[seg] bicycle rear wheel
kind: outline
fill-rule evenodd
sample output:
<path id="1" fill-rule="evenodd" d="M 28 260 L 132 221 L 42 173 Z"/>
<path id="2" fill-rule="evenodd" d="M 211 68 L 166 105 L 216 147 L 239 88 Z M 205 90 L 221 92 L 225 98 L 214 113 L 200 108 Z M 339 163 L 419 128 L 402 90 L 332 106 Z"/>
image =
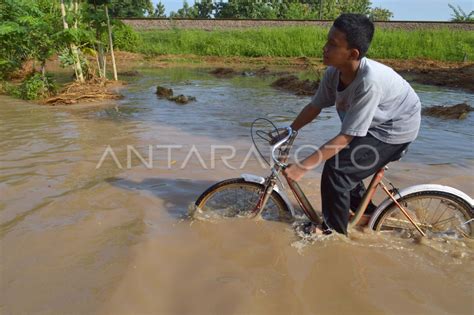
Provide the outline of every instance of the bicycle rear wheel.
<path id="1" fill-rule="evenodd" d="M 208 189 L 199 197 L 195 203 L 196 208 L 194 216 L 199 218 L 218 219 L 234 217 L 248 218 L 253 216 L 253 211 L 264 189 L 264 185 L 252 182 L 248 182 L 241 178 L 235 178 L 220 182 L 212 186 Z M 292 216 L 286 204 L 278 193 L 273 190 L 261 214 L 264 219 L 282 221 L 292 221 Z"/>
<path id="2" fill-rule="evenodd" d="M 455 195 L 446 192 L 445 191 L 425 191 L 409 194 L 399 199 L 398 202 L 407 210 L 410 215 L 425 233 L 432 236 L 448 236 L 460 238 L 465 237 L 474 238 L 474 222 L 470 221 L 474 216 L 474 212 L 471 206 L 463 200 Z M 379 215 L 374 224 L 374 230 L 379 231 L 396 231 L 410 235 L 416 235 L 417 231 L 396 205 L 392 203 Z"/>

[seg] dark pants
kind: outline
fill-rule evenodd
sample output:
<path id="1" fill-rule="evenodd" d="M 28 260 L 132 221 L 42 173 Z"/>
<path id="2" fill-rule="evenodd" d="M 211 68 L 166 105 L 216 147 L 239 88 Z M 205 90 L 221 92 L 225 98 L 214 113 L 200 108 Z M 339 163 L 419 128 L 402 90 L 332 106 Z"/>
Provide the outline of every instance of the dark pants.
<path id="1" fill-rule="evenodd" d="M 355 137 L 348 146 L 332 158 L 326 161 L 322 175 L 321 186 L 322 209 L 325 222 L 328 228 L 332 229 L 340 233 L 347 234 L 347 228 L 349 217 L 349 209 L 356 210 L 365 192 L 365 187 L 362 180 L 374 174 L 391 161 L 398 159 L 409 144 L 389 144 L 381 141 L 368 134 L 366 137 Z M 371 203 L 366 211 L 369 213 L 374 210 L 375 206 Z"/>

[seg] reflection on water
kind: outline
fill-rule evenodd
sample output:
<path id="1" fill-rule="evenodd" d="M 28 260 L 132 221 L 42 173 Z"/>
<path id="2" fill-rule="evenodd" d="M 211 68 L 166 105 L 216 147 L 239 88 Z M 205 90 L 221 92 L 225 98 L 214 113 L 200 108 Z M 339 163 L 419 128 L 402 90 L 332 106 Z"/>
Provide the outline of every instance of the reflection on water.
<path id="1" fill-rule="evenodd" d="M 280 222 L 259 221 L 197 222 L 186 220 L 187 209 L 206 188 L 220 179 L 236 177 L 242 172 L 268 174 L 253 157 L 243 170 L 228 168 L 219 157 L 229 153 L 224 150 L 217 155 L 213 169 L 203 167 L 195 155 L 182 167 L 191 146 L 197 146 L 207 166 L 211 165 L 211 145 L 232 145 L 237 149 L 231 165 L 240 165 L 250 146 L 249 125 L 256 117 L 266 117 L 282 125 L 288 124 L 308 100 L 269 88 L 272 78 L 240 77 L 223 80 L 208 75 L 205 70 L 164 69 L 141 71 L 145 76 L 133 79 L 122 102 L 99 106 L 51 107 L 36 106 L 0 95 L 0 287 L 0 311 L 6 314 L 30 313 L 189 314 L 223 313 L 227 314 L 400 313 L 468 313 L 472 312 L 473 243 L 448 240 L 414 241 L 365 232 L 353 232 L 350 239 L 338 238 L 309 240 L 300 238 L 290 225 Z M 453 185 L 472 195 L 473 114 L 465 120 L 453 122 L 424 117 L 421 134 L 404 163 L 394 164 L 391 180 L 403 186 L 423 182 Z M 317 122 L 300 132 L 298 143 L 319 145 L 338 132 L 339 123 L 333 110 L 325 110 Z M 474 102 L 474 95 L 416 86 L 425 106 L 441 103 Z M 179 94 L 197 96 L 197 102 L 182 106 L 157 98 L 154 92 L 157 84 L 171 87 Z M 127 146 L 133 146 L 147 159 L 149 145 L 177 145 L 170 156 L 154 147 L 153 168 L 147 169 L 134 154 L 129 168 Z M 319 207 L 319 174 L 313 171 L 301 183 L 309 198 Z M 110 155 L 98 169 L 98 162 L 109 145 L 122 167 L 118 167 Z M 426 166 L 419 162 L 449 165 Z"/>

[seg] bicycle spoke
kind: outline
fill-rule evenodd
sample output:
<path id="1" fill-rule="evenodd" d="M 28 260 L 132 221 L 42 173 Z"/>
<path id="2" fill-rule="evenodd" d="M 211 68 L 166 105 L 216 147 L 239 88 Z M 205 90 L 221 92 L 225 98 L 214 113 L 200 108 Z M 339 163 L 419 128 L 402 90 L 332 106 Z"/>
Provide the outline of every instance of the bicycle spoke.
<path id="1" fill-rule="evenodd" d="M 413 219 L 416 219 L 418 226 L 431 235 L 435 235 L 461 237 L 469 237 L 472 233 L 472 225 L 462 224 L 469 219 L 469 215 L 465 211 L 463 205 L 445 196 L 436 194 L 428 193 L 409 197 L 401 202 L 409 212 Z M 379 222 L 376 229 L 381 230 L 413 230 L 414 226 L 407 220 L 403 217 L 398 207 L 393 206 L 386 211 L 383 217 Z"/>
<path id="2" fill-rule="evenodd" d="M 434 227 L 436 226 L 445 224 L 453 220 L 457 219 L 457 217 L 455 216 L 454 216 L 450 217 L 450 218 L 439 221 L 431 225 Z"/>
<path id="3" fill-rule="evenodd" d="M 433 224 L 433 225 L 437 223 L 441 219 L 448 209 L 449 208 L 445 208 L 443 212 L 441 214 Z M 437 210 L 442 203 L 440 202 L 437 208 Z"/>
<path id="4" fill-rule="evenodd" d="M 470 236 L 468 234 L 458 227 L 454 228 L 464 236 L 462 237 L 470 238 Z"/>
<path id="5" fill-rule="evenodd" d="M 430 215 L 429 208 L 425 208 L 424 211 L 425 209 L 425 216 L 423 217 L 423 221 L 425 222 L 429 222 L 428 217 Z M 433 212 L 434 214 L 437 213 L 438 210 L 441 205 L 441 204 L 439 201 L 438 204 L 436 208 L 435 208 Z"/>
<path id="6" fill-rule="evenodd" d="M 430 197 L 428 204 L 428 206 L 426 207 L 423 208 L 425 209 L 430 209 L 430 206 L 433 199 L 431 198 Z M 433 218 L 436 213 L 436 211 L 433 212 Z"/>
<path id="7" fill-rule="evenodd" d="M 399 229 L 406 228 L 406 227 L 411 225 L 412 224 L 408 221 L 405 221 L 397 219 L 396 219 L 391 218 L 386 220 L 390 222 L 385 223 L 383 227 L 386 228 L 395 228 Z M 400 224 L 398 225 L 393 223 L 406 223 L 404 224 Z M 393 224 L 390 224 L 391 223 Z"/>
<path id="8" fill-rule="evenodd" d="M 211 195 L 211 197 L 205 201 L 200 212 L 207 212 L 212 218 L 247 217 L 251 217 L 256 205 L 259 200 L 262 193 L 262 188 L 256 185 L 245 183 L 240 184 L 236 183 L 221 188 Z M 271 195 L 266 204 L 261 214 L 263 218 L 280 220 L 283 218 L 284 220 L 291 219 L 291 215 L 288 216 L 289 212 L 283 208 L 281 204 L 276 202 L 275 197 Z"/>

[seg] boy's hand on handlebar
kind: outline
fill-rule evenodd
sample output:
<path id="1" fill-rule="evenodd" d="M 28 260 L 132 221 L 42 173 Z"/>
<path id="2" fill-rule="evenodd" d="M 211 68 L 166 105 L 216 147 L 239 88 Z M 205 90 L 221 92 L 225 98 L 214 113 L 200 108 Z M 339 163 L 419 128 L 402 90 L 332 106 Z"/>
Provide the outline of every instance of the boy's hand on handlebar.
<path id="1" fill-rule="evenodd" d="M 270 141 L 270 145 L 274 145 L 275 144 L 288 135 L 288 131 L 285 129 L 280 129 L 277 131 L 269 132 L 268 134 L 271 139 Z"/>
<path id="2" fill-rule="evenodd" d="M 298 181 L 305 175 L 308 170 L 299 166 L 295 164 L 289 164 L 289 165 L 284 171 L 284 172 L 288 177 L 289 178 L 294 181 Z"/>

